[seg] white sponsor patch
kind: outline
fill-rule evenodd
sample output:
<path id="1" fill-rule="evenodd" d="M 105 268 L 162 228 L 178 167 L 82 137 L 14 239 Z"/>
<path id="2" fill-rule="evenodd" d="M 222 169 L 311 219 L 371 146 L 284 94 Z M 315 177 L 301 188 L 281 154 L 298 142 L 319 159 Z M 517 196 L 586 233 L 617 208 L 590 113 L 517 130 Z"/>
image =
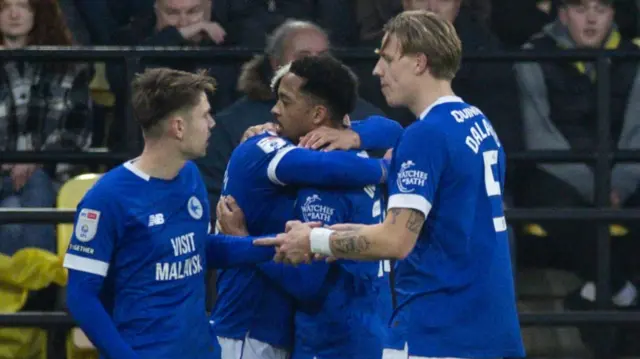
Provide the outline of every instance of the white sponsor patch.
<path id="1" fill-rule="evenodd" d="M 400 192 L 405 193 L 410 193 L 415 191 L 415 187 L 424 187 L 428 177 L 428 174 L 422 171 L 413 169 L 415 165 L 414 161 L 408 160 L 401 164 L 401 167 L 397 177 L 396 184 Z"/>
<path id="2" fill-rule="evenodd" d="M 302 215 L 305 222 L 313 222 L 318 221 L 326 223 L 331 221 L 333 215 L 336 209 L 322 204 L 322 201 L 318 194 L 313 194 L 312 196 L 308 196 L 305 201 L 301 208 Z"/>
<path id="3" fill-rule="evenodd" d="M 286 146 L 287 142 L 283 139 L 279 137 L 267 137 L 262 139 L 257 143 L 258 147 L 260 147 L 262 151 L 266 153 L 270 153 Z"/>
<path id="4" fill-rule="evenodd" d="M 100 211 L 85 208 L 80 211 L 75 228 L 75 235 L 78 240 L 82 242 L 88 242 L 92 240 L 96 235 L 99 222 L 100 215 Z"/>

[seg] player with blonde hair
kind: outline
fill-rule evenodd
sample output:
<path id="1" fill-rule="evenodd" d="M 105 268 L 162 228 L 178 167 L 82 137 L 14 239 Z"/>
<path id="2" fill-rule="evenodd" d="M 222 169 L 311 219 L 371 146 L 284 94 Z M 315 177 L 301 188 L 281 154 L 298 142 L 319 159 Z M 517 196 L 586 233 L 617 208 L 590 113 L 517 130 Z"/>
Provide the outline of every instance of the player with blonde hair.
<path id="1" fill-rule="evenodd" d="M 408 107 L 419 120 L 407 128 L 393 151 L 388 184 L 389 195 L 387 216 L 382 224 L 370 225 L 345 224 L 322 228 L 299 222 L 288 222 L 285 233 L 274 240 L 258 240 L 259 244 L 280 246 L 276 259 L 296 264 L 305 261 L 313 254 L 338 258 L 368 260 L 387 258 L 398 259 L 395 269 L 395 292 L 398 304 L 390 325 L 383 359 L 430 358 L 496 358 L 524 356 L 516 305 L 507 229 L 502 201 L 506 163 L 504 151 L 490 122 L 477 107 L 467 104 L 452 92 L 451 82 L 459 68 L 461 59 L 461 43 L 452 24 L 433 13 L 422 11 L 408 11 L 396 16 L 387 24 L 374 74 L 380 78 L 383 93 L 389 105 Z"/>

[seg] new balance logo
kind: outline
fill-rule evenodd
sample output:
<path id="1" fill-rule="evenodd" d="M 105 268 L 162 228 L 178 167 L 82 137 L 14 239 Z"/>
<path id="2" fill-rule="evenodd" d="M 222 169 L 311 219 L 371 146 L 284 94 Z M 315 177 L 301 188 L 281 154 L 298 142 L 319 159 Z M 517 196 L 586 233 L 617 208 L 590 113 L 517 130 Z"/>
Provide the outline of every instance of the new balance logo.
<path id="1" fill-rule="evenodd" d="M 158 213 L 160 214 L 153 214 L 149 216 L 149 220 L 148 227 L 157 226 L 155 225 L 160 225 L 164 224 L 164 218 L 162 213 Z"/>

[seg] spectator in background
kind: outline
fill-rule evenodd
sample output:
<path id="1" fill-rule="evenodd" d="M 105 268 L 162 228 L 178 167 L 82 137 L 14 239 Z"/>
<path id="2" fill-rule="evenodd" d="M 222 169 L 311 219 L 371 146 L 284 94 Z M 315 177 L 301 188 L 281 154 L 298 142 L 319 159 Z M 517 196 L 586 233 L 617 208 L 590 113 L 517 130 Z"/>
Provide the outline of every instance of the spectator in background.
<path id="1" fill-rule="evenodd" d="M 229 42 L 234 45 L 256 49 L 262 49 L 266 44 L 267 38 L 266 34 L 270 34 L 287 19 L 293 18 L 302 20 L 313 21 L 326 30 L 332 45 L 339 47 L 345 47 L 355 45 L 357 41 L 356 24 L 353 20 L 355 16 L 355 10 L 350 1 L 338 0 L 264 0 L 256 1 L 216 0 L 212 4 L 214 13 L 224 27 L 229 29 Z"/>
<path id="2" fill-rule="evenodd" d="M 91 105 L 88 85 L 90 74 L 86 65 L 15 61 L 3 63 L 0 72 L 0 149 L 6 151 L 86 150 L 89 146 L 91 138 Z M 0 9 L 0 32 L 3 48 L 14 49 L 30 46 L 58 45 L 63 46 L 72 46 L 72 39 L 56 2 L 35 0 L 4 0 Z M 5 164 L 1 166 L 0 207 L 52 207 L 55 203 L 54 181 L 67 179 L 69 173 L 62 171 L 70 168 L 61 165 L 54 167 L 37 164 Z M 56 252 L 53 225 L 31 225 L 13 224 L 0 226 L 0 252 L 10 255 L 22 247 L 37 247 Z"/>
<path id="3" fill-rule="evenodd" d="M 356 20 L 359 31 L 359 46 L 375 47 L 379 46 L 384 32 L 382 28 L 387 21 L 402 11 L 402 4 L 400 0 L 356 0 Z"/>
<path id="4" fill-rule="evenodd" d="M 516 64 L 524 122 L 524 143 L 527 150 L 570 150 L 590 152 L 595 150 L 597 138 L 597 89 L 595 64 L 583 62 L 538 62 Z M 564 305 L 569 309 L 589 309 L 594 307 L 597 251 L 595 226 L 583 223 L 575 225 L 551 221 L 540 226 L 531 224 L 521 227 L 522 235 L 533 239 L 519 245 L 521 251 L 528 254 L 522 258 L 549 259 L 548 263 L 531 263 L 528 265 L 557 266 L 577 272 L 585 281 L 584 286 L 567 298 Z M 613 0 L 563 0 L 558 11 L 558 20 L 546 26 L 523 47 L 530 51 L 561 51 L 574 48 L 636 50 L 637 46 L 633 42 L 622 39 L 614 21 Z M 540 163 L 521 179 L 522 189 L 519 193 L 518 204 L 527 207 L 592 207 L 594 203 L 594 174 L 591 166 L 584 164 L 558 164 Z M 640 133 L 636 130 L 640 124 L 640 76 L 637 62 L 614 61 L 611 65 L 610 97 L 609 110 L 611 125 L 611 146 L 620 149 L 640 149 Z M 636 230 L 612 225 L 611 234 L 615 237 L 611 242 L 613 254 L 611 286 L 613 293 L 612 303 L 620 309 L 636 304 L 637 290 L 631 280 L 636 271 L 629 264 L 634 262 L 638 248 Z M 640 166 L 636 164 L 616 164 L 612 169 L 610 202 L 613 208 L 640 205 L 638 186 L 640 182 Z M 585 338 L 588 345 L 598 338 Z"/>
<path id="5" fill-rule="evenodd" d="M 276 103 L 276 99 L 270 88 L 270 82 L 274 72 L 278 68 L 296 59 L 306 56 L 314 56 L 329 52 L 329 43 L 327 35 L 324 30 L 312 23 L 304 21 L 289 20 L 276 29 L 273 33 L 265 50 L 265 54 L 257 56 L 244 65 L 239 81 L 238 88 L 245 95 L 229 107 L 216 114 L 216 126 L 213 130 L 207 155 L 204 159 L 199 160 L 198 163 L 209 192 L 210 203 L 213 207 L 212 215 L 215 215 L 215 207 L 221 192 L 221 187 L 226 167 L 232 152 L 239 143 L 245 130 L 252 126 L 271 122 L 273 117 L 270 111 Z M 352 120 L 361 120 L 371 115 L 382 114 L 379 109 L 359 98 L 355 110 L 350 115 Z"/>
<path id="6" fill-rule="evenodd" d="M 120 45 L 131 46 L 177 47 L 201 47 L 222 46 L 226 44 L 227 34 L 224 28 L 212 17 L 211 8 L 211 0 L 155 0 L 153 5 L 145 16 L 136 18 L 128 25 L 120 29 L 112 38 L 112 42 Z M 207 68 L 216 79 L 218 84 L 218 90 L 215 97 L 210 100 L 213 107 L 223 107 L 233 101 L 236 70 L 233 64 L 221 64 L 217 61 L 200 60 L 194 61 L 185 59 L 173 60 L 153 60 L 147 59 L 136 71 L 141 72 L 147 67 L 168 67 L 185 71 L 194 71 L 200 68 Z M 107 74 L 110 85 L 116 97 L 116 118 L 112 125 L 114 135 L 108 140 L 110 149 L 126 149 L 126 144 L 120 142 L 125 138 L 116 134 L 120 129 L 125 128 L 124 122 L 127 100 L 124 96 L 127 83 L 123 75 L 123 68 L 119 65 L 107 65 Z"/>

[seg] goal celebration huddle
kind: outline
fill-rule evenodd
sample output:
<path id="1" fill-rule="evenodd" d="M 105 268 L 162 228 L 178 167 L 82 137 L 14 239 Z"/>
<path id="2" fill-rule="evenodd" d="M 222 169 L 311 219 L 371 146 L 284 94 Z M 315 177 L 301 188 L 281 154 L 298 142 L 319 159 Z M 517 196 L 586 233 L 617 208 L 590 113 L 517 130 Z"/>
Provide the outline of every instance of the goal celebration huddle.
<path id="1" fill-rule="evenodd" d="M 487 359 L 525 357 L 515 299 L 508 235 L 502 199 L 506 166 L 505 153 L 488 117 L 481 110 L 454 94 L 450 85 L 460 66 L 462 45 L 451 23 L 427 11 L 405 11 L 387 23 L 373 74 L 379 78 L 384 98 L 391 107 L 408 107 L 417 120 L 404 130 L 385 117 L 346 120 L 358 101 L 358 79 L 346 65 L 329 55 L 301 57 L 277 70 L 270 85 L 278 101 L 272 109 L 273 123 L 248 130 L 243 142 L 234 150 L 225 172 L 221 200 L 212 205 L 195 161 L 206 154 L 211 129 L 215 126 L 207 96 L 215 91 L 215 81 L 206 75 L 159 68 L 137 75 L 132 85 L 132 111 L 143 132 L 145 145 L 141 155 L 106 173 L 78 204 L 74 232 L 63 264 L 69 269 L 67 301 L 70 314 L 105 359 L 369 359 L 424 359 L 428 358 Z M 299 140 L 322 127 L 340 133 L 357 129 L 361 137 L 358 145 L 327 151 L 305 148 Z M 217 271 L 216 305 L 206 308 L 206 270 Z M 217 211 L 217 223 L 211 223 L 212 208 Z"/>

